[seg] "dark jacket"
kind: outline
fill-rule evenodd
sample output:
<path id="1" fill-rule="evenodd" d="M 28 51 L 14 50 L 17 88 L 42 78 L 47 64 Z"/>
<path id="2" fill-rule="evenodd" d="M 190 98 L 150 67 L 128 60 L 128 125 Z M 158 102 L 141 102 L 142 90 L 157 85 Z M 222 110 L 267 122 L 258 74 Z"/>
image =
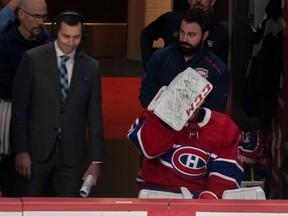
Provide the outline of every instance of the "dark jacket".
<path id="1" fill-rule="evenodd" d="M 16 73 L 17 68 L 22 57 L 25 52 L 30 49 L 50 42 L 51 40 L 50 36 L 44 31 L 39 35 L 37 39 L 33 41 L 25 40 L 18 30 L 18 25 L 14 25 L 12 29 L 5 33 L 0 35 L 0 98 L 7 99 L 11 99 L 13 79 Z"/>
<path id="2" fill-rule="evenodd" d="M 204 77 L 213 85 L 213 89 L 209 95 L 205 99 L 203 106 L 220 112 L 224 112 L 229 93 L 230 85 L 230 73 L 225 63 L 218 58 L 210 49 L 206 48 L 202 49 L 193 59 L 186 62 L 181 51 L 178 43 L 156 50 L 155 52 L 146 66 L 146 73 L 142 81 L 139 98 L 142 106 L 147 107 L 162 86 L 168 86 L 169 84 L 177 75 L 188 67 L 192 68 L 198 72 Z"/>

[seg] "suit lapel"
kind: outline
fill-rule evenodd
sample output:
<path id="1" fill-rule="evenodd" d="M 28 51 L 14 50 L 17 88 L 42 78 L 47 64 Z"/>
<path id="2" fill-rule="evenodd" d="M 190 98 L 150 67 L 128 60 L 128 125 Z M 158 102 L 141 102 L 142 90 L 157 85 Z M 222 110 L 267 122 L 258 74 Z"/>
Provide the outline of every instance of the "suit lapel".
<path id="1" fill-rule="evenodd" d="M 54 44 L 55 43 L 51 43 L 51 47 L 50 45 L 47 49 L 47 54 L 46 58 L 47 62 L 52 62 L 52 64 L 47 64 L 46 66 L 48 70 L 49 76 L 51 79 L 52 83 L 54 83 L 55 88 L 58 95 L 60 101 L 62 102 L 62 96 L 60 84 L 60 72 L 58 66 L 57 58 L 55 49 Z"/>

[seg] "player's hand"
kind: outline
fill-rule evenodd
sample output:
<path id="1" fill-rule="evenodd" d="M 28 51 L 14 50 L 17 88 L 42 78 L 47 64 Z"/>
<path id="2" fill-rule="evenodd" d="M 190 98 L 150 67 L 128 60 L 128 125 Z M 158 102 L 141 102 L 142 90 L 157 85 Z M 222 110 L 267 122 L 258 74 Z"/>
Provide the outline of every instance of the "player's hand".
<path id="1" fill-rule="evenodd" d="M 246 131 L 242 131 L 242 135 L 241 140 L 239 144 L 239 153 L 241 160 L 245 163 L 249 165 L 254 165 L 260 158 L 264 149 L 265 145 L 263 140 L 261 131 L 256 129 L 257 130 L 251 130 L 247 132 Z"/>
<path id="2" fill-rule="evenodd" d="M 200 199 L 218 199 L 217 195 L 210 191 L 204 191 L 200 193 L 199 198 Z"/>
<path id="3" fill-rule="evenodd" d="M 31 160 L 30 156 L 28 152 L 17 153 L 15 160 L 15 168 L 17 173 L 21 175 L 25 178 L 31 178 L 32 169 L 31 168 Z"/>

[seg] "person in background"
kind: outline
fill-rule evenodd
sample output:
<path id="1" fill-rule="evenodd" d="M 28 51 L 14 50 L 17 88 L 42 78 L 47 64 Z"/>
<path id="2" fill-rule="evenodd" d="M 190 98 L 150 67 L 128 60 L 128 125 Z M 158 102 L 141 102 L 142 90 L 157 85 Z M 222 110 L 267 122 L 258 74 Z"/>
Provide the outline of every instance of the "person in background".
<path id="1" fill-rule="evenodd" d="M 145 69 L 148 61 L 151 57 L 154 51 L 153 46 L 153 42 L 161 38 L 163 39 L 165 46 L 176 43 L 178 42 L 180 26 L 184 11 L 175 11 L 171 12 L 168 12 L 162 15 L 145 27 L 141 33 L 140 39 L 142 62 Z M 209 30 L 210 33 L 205 42 L 205 45 L 211 49 L 224 63 L 228 64 L 229 41 L 229 37 L 228 30 L 214 19 L 212 12 L 212 8 L 216 1 L 217 0 L 187 0 L 191 8 L 200 8 L 208 12 L 212 20 L 212 24 Z"/>
<path id="2" fill-rule="evenodd" d="M 18 9 L 19 1 L 21 0 L 1 0 L 0 3 L 1 10 L 0 11 L 0 33 L 2 33 L 5 29 L 9 23 L 14 17 L 14 12 L 15 14 L 17 7 Z"/>
<path id="3" fill-rule="evenodd" d="M 84 33 L 84 17 L 76 11 L 63 11 L 56 18 L 53 31 L 57 36 L 55 42 L 32 49 L 25 53 L 18 68 L 13 87 L 12 108 L 12 127 L 14 150 L 16 155 L 15 164 L 17 174 L 16 179 L 16 192 L 18 196 L 42 196 L 48 179 L 52 175 L 56 197 L 78 197 L 82 181 L 90 174 L 93 178 L 93 184 L 96 185 L 101 173 L 101 164 L 104 159 L 104 148 L 101 79 L 101 73 L 98 61 L 77 49 Z M 89 166 L 84 168 L 88 160 Z"/>
<path id="4" fill-rule="evenodd" d="M 188 9 L 190 5 L 187 3 L 190 1 L 184 0 L 179 0 L 177 1 L 173 1 L 173 11 L 182 11 Z"/>
<path id="5" fill-rule="evenodd" d="M 20 26 L 15 26 L 9 31 L 1 35 L 0 36 L 0 98 L 5 99 L 11 99 L 13 79 L 15 75 L 18 65 L 21 59 L 24 52 L 30 49 L 40 45 L 46 44 L 51 42 L 51 37 L 43 32 L 42 29 L 44 25 L 44 21 L 48 20 L 47 7 L 45 0 L 20 0 L 18 14 L 18 18 L 20 22 Z"/>
<path id="6" fill-rule="evenodd" d="M 154 53 L 146 65 L 146 72 L 142 80 L 140 91 L 139 99 L 143 107 L 147 107 L 162 86 L 167 86 L 177 75 L 188 67 L 195 69 L 200 74 L 208 80 L 213 86 L 213 90 L 206 99 L 203 105 L 205 107 L 215 111 L 224 112 L 227 102 L 230 86 L 230 73 L 226 64 L 207 47 L 203 45 L 210 33 L 209 31 L 211 22 L 210 18 L 207 12 L 199 8 L 194 8 L 186 11 L 183 16 L 180 27 L 180 32 L 178 42 L 157 50 Z"/>
<path id="7" fill-rule="evenodd" d="M 19 3 L 17 13 L 17 19 L 19 20 L 19 24 L 13 25 L 11 29 L 0 35 L 0 122 L 1 120 L 0 131 L 5 133 L 0 133 L 1 146 L 0 151 L 1 158 L 0 165 L 0 188 L 3 196 L 14 196 L 14 191 L 15 167 L 14 162 L 14 154 L 11 154 L 11 135 L 10 131 L 11 109 L 12 89 L 13 83 L 17 68 L 24 52 L 34 47 L 48 43 L 51 41 L 50 36 L 43 32 L 44 21 L 48 20 L 47 7 L 45 0 L 20 0 Z"/>

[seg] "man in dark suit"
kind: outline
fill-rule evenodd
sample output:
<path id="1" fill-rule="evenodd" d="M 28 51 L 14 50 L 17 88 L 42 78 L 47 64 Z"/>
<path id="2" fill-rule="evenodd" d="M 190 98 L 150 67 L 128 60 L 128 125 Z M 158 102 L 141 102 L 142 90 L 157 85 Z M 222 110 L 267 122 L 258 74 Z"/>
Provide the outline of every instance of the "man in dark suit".
<path id="1" fill-rule="evenodd" d="M 74 197 L 79 196 L 79 190 L 84 179 L 89 175 L 93 175 L 93 182 L 95 186 L 101 172 L 101 165 L 104 155 L 101 79 L 100 69 L 97 61 L 78 49 L 85 28 L 84 17 L 75 11 L 64 11 L 57 16 L 54 30 L 57 37 L 55 43 L 40 46 L 25 53 L 18 68 L 14 83 L 12 101 L 13 105 L 12 112 L 12 123 L 16 170 L 18 174 L 16 181 L 17 196 L 42 196 L 48 177 L 52 175 L 56 196 L 63 197 Z M 63 70 L 63 63 L 68 76 L 68 91 L 66 95 L 62 93 L 63 89 L 60 83 L 64 81 L 59 76 Z M 69 57 L 66 63 L 60 62 L 64 55 Z M 84 170 L 87 159 L 90 164 L 85 172 Z M 89 152 L 87 150 L 86 137 L 88 137 Z"/>

